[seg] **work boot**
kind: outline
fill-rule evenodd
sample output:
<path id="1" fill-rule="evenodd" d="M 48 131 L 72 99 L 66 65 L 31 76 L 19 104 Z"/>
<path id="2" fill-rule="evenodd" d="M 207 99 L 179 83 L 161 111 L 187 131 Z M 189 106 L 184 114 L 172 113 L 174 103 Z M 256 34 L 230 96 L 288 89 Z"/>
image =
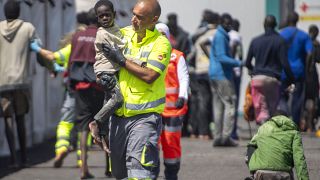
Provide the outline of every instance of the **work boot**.
<path id="1" fill-rule="evenodd" d="M 55 156 L 54 163 L 54 167 L 56 168 L 60 168 L 62 166 L 64 158 L 68 155 L 68 150 L 64 150 L 62 151 L 56 154 L 58 155 Z"/>
<path id="2" fill-rule="evenodd" d="M 178 163 L 172 164 L 164 163 L 165 168 L 164 172 L 165 176 L 165 180 L 178 180 L 178 173 L 180 169 L 180 162 L 176 162 Z"/>
<path id="3" fill-rule="evenodd" d="M 112 178 L 113 177 L 111 172 L 108 170 L 105 171 L 105 176 L 108 178 Z"/>

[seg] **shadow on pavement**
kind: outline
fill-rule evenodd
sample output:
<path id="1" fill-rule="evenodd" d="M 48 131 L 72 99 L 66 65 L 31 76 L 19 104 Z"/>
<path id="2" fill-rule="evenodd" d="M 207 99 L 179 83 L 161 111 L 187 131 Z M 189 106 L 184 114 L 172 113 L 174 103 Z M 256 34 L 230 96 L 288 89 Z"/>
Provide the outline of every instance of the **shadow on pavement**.
<path id="1" fill-rule="evenodd" d="M 8 175 L 29 167 L 41 163 L 48 161 L 53 158 L 54 158 L 55 154 L 54 153 L 54 147 L 55 139 L 53 138 L 51 139 L 45 141 L 45 142 L 35 145 L 27 150 L 27 153 L 28 159 L 26 167 L 9 167 L 10 161 L 10 156 L 0 157 L 0 179 Z M 19 152 L 17 152 L 18 157 L 18 161 L 20 159 L 19 154 Z"/>

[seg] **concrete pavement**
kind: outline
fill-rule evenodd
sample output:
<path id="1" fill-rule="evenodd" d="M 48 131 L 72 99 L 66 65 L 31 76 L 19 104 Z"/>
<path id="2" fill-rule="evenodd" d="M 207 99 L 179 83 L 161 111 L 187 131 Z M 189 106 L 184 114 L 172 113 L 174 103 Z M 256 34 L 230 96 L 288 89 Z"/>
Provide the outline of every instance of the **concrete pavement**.
<path id="1" fill-rule="evenodd" d="M 248 174 L 248 170 L 246 165 L 244 162 L 244 157 L 246 150 L 246 145 L 249 139 L 249 135 L 246 123 L 241 123 L 240 128 L 240 146 L 234 148 L 230 147 L 228 148 L 224 147 L 214 148 L 212 146 L 212 140 L 208 141 L 196 139 L 182 138 L 183 156 L 180 173 L 179 174 L 179 179 L 184 180 L 243 180 Z M 73 151 L 65 160 L 63 167 L 59 169 L 52 168 L 53 162 L 52 156 L 53 154 L 53 146 L 48 149 L 50 142 L 42 152 L 40 149 L 33 150 L 38 152 L 32 156 L 37 157 L 46 153 L 52 157 L 40 158 L 48 160 L 39 162 L 28 168 L 13 171 L 2 178 L 5 180 L 18 180 L 22 179 L 27 180 L 52 180 L 57 179 L 62 180 L 79 179 L 79 169 L 75 167 L 76 161 L 76 155 Z M 303 141 L 310 177 L 311 180 L 320 180 L 320 138 L 318 138 L 305 134 L 303 136 Z M 94 179 L 106 179 L 104 176 L 104 156 L 102 151 L 98 150 L 90 151 L 89 158 L 90 171 L 97 177 Z M 162 165 L 159 179 L 163 179 L 163 167 Z M 2 168 L 2 171 L 0 168 L 0 174 L 6 168 Z M 253 127 L 254 131 L 257 129 Z M 49 154 L 48 151 L 52 151 Z"/>

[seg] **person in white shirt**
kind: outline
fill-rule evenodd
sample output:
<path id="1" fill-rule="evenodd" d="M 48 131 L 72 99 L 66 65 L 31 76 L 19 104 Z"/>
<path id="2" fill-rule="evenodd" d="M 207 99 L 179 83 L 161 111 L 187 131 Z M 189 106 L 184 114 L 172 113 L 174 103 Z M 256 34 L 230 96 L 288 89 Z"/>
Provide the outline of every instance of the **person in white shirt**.
<path id="1" fill-rule="evenodd" d="M 178 179 L 178 174 L 180 167 L 181 151 L 181 147 L 180 142 L 182 125 L 188 110 L 187 103 L 188 97 L 189 77 L 188 68 L 187 68 L 183 52 L 179 51 L 175 49 L 172 49 L 171 56 L 165 80 L 166 88 L 166 103 L 164 112 L 162 113 L 163 125 L 164 126 L 160 137 L 160 142 L 162 145 L 164 160 L 165 172 L 164 170 L 165 179 L 170 179 L 174 180 Z M 169 29 L 166 24 L 158 23 L 155 28 L 169 39 L 170 36 Z"/>

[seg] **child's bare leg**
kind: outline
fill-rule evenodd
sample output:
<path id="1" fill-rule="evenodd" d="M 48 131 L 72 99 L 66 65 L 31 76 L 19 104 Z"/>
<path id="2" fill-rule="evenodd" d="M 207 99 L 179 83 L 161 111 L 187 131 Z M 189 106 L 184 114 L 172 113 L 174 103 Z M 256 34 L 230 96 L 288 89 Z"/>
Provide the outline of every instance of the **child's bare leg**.
<path id="1" fill-rule="evenodd" d="M 82 162 L 82 166 L 80 167 L 81 175 L 81 179 L 88 179 L 93 178 L 95 177 L 91 174 L 89 172 L 87 160 L 88 146 L 87 147 L 88 131 L 86 130 L 81 132 L 81 138 L 80 143 L 81 155 L 80 157 Z"/>

